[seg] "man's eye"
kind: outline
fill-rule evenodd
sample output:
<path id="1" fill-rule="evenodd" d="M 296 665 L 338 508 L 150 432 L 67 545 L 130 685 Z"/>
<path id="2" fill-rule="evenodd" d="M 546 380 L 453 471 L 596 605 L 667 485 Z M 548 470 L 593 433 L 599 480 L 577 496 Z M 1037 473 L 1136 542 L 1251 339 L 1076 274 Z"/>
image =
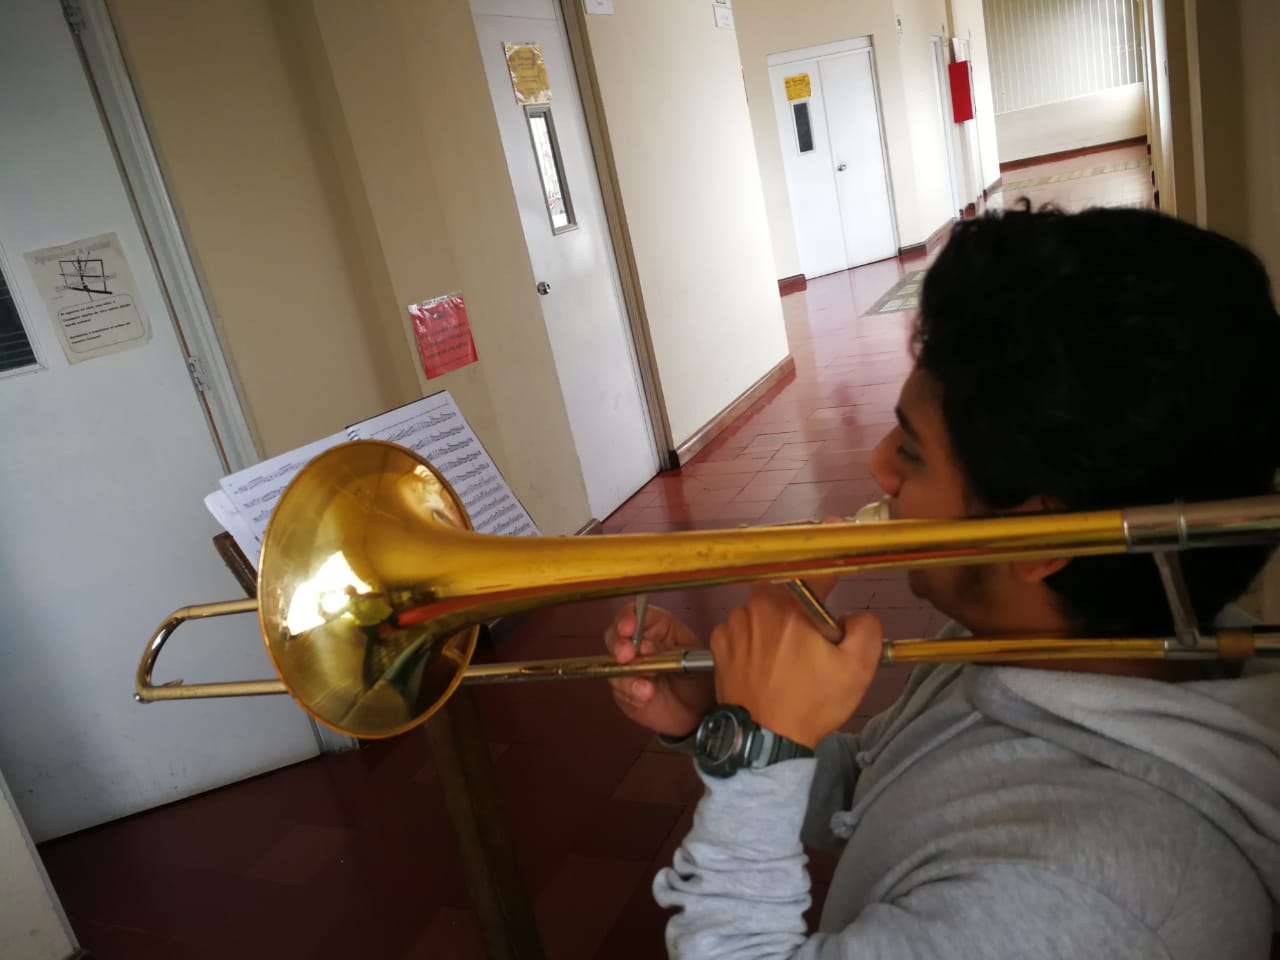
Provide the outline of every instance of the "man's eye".
<path id="1" fill-rule="evenodd" d="M 919 455 L 908 448 L 907 446 L 900 444 L 897 448 L 897 453 L 900 458 L 911 463 L 918 463 L 922 460 Z"/>

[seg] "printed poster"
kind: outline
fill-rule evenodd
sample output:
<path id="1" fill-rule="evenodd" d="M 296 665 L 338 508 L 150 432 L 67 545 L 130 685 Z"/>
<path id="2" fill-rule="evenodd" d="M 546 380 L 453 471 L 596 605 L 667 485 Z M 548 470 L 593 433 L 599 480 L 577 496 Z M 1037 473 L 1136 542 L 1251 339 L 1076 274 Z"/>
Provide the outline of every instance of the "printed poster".
<path id="1" fill-rule="evenodd" d="M 27 253 L 25 257 L 57 333 L 68 362 L 74 363 L 146 344 L 151 336 L 149 322 L 138 296 L 130 269 L 116 233 L 103 235 Z"/>
<path id="2" fill-rule="evenodd" d="M 538 104 L 547 104 L 551 102 L 551 92 L 544 57 L 538 44 L 518 43 L 506 42 L 504 48 L 516 101 L 519 105 Z"/>
<path id="3" fill-rule="evenodd" d="M 424 371 L 429 380 L 475 362 L 478 358 L 463 299 L 460 293 L 453 293 L 408 307 Z"/>
<path id="4" fill-rule="evenodd" d="M 811 82 L 809 73 L 804 73 L 786 77 L 784 81 L 788 101 L 811 98 Z"/>

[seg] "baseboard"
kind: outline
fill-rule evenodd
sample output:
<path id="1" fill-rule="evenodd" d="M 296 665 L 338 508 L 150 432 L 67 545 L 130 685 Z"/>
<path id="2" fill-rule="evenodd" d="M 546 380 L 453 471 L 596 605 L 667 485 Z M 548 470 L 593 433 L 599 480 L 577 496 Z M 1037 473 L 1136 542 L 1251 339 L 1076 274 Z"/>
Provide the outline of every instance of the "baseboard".
<path id="1" fill-rule="evenodd" d="M 577 531 L 574 535 L 578 536 L 599 535 L 603 533 L 603 526 L 600 520 L 593 517 L 590 521 Z"/>
<path id="2" fill-rule="evenodd" d="M 1098 145 L 1020 159 L 999 164 L 1002 173 L 1040 164 L 1070 159 L 1121 148 L 1149 144 L 1146 135 Z"/>
<path id="3" fill-rule="evenodd" d="M 945 242 L 948 238 L 956 222 L 956 218 L 950 218 L 942 225 L 925 241 L 926 251 L 931 253 Z"/>
<path id="4" fill-rule="evenodd" d="M 948 220 L 927 237 L 924 241 L 899 248 L 899 257 L 907 257 L 929 254 L 936 250 L 946 238 L 956 222 L 956 218 L 948 218 Z"/>
<path id="5" fill-rule="evenodd" d="M 683 466 L 734 421 L 772 389 L 795 375 L 795 360 L 789 352 L 780 362 L 716 416 L 680 445 L 674 452 L 676 462 Z"/>
<path id="6" fill-rule="evenodd" d="M 785 296 L 794 293 L 803 291 L 807 289 L 807 280 L 804 274 L 799 274 L 779 279 L 778 280 L 780 296 Z"/>

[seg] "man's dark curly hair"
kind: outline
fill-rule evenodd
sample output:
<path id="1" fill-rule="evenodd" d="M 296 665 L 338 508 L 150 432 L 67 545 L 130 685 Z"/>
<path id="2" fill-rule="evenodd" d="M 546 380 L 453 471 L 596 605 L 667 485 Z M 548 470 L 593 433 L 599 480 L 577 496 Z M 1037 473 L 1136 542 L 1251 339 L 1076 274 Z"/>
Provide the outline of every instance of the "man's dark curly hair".
<path id="1" fill-rule="evenodd" d="M 1267 272 L 1257 257 L 1230 239 L 1154 211 L 1100 208 L 1073 214 L 1024 207 L 958 223 L 926 277 L 913 344 L 918 365 L 936 381 L 951 448 L 967 478 L 967 494 L 979 509 L 1000 512 L 1041 494 L 1070 510 L 1100 509 L 1271 493 L 1280 459 L 1276 364 L 1280 363 L 1280 325 Z M 1150 556 L 1075 559 L 1047 580 L 1075 628 L 1097 635 L 1115 632 L 1166 633 L 1173 627 L 1155 566 Z M 1270 554 L 1267 548 L 1191 550 L 1180 556 L 1197 614 L 1204 624 L 1245 591 Z"/>

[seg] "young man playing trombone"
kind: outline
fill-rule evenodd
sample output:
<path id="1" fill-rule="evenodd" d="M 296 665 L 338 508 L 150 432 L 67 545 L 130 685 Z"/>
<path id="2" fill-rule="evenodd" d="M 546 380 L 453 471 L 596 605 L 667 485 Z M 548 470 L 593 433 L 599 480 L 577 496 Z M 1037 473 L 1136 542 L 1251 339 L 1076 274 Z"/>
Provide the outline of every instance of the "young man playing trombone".
<path id="1" fill-rule="evenodd" d="M 1214 958 L 1267 957 L 1280 889 L 1280 675 L 1251 660 L 1242 665 L 1106 660 L 1009 665 L 941 664 L 917 668 L 899 701 L 855 736 L 835 732 L 851 717 L 874 676 L 884 637 L 874 614 L 847 617 L 839 645 L 826 641 L 782 588 L 760 587 L 711 634 L 715 675 L 612 680 L 616 700 L 631 718 L 693 754 L 706 788 L 689 835 L 653 884 L 658 903 L 675 909 L 666 931 L 670 955 L 683 958 Z M 1156 213 L 1100 209 L 1073 215 L 1022 210 L 960 223 L 927 275 L 913 344 L 916 366 L 901 391 L 896 425 L 876 448 L 870 470 L 891 501 L 893 518 L 962 518 L 1010 512 L 1105 509 L 1270 494 L 1280 460 L 1280 408 L 1274 395 L 1280 326 L 1266 273 L 1255 257 L 1230 241 Z M 1164 636 L 1174 632 L 1169 603 L 1151 556 L 1029 560 L 912 570 L 911 589 L 955 621 L 951 632 L 985 636 Z M 1269 556 L 1266 548 L 1187 550 L 1179 558 L 1198 621 L 1223 623 Z M 802 917 L 810 902 L 804 843 L 841 851 L 816 933 L 808 934 Z M 640 653 L 701 645 L 689 630 L 664 611 L 649 607 Z M 627 607 L 605 639 L 617 661 L 631 661 L 635 613 Z M 742 729 L 758 730 L 766 752 L 745 757 L 731 748 Z"/>

